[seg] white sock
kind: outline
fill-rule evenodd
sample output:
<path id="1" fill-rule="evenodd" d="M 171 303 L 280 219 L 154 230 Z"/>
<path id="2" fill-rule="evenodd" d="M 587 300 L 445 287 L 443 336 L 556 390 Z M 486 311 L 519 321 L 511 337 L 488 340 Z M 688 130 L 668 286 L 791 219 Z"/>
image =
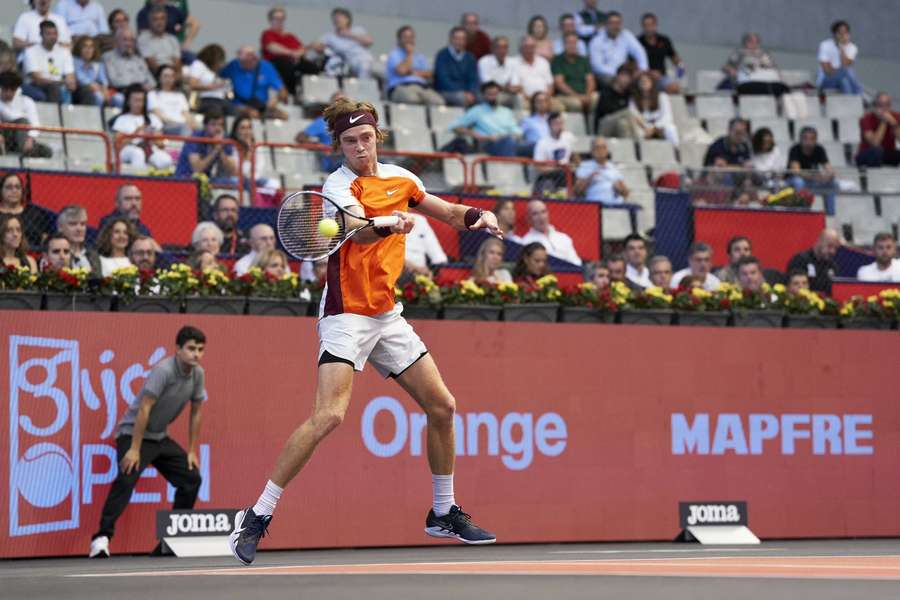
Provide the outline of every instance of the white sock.
<path id="1" fill-rule="evenodd" d="M 284 490 L 273 482 L 269 480 L 257 502 L 253 507 L 253 511 L 257 516 L 272 515 L 279 499 Z"/>
<path id="2" fill-rule="evenodd" d="M 448 514 L 451 508 L 455 503 L 453 484 L 453 475 L 440 475 L 432 474 L 433 496 L 433 511 L 436 516 L 444 516 Z"/>

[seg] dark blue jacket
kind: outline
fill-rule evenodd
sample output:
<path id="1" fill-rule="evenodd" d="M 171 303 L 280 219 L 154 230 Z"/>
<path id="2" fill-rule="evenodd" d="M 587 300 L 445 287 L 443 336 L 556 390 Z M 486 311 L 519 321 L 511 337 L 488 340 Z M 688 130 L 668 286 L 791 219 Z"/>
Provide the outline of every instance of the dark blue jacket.
<path id="1" fill-rule="evenodd" d="M 471 53 L 465 52 L 463 59 L 459 61 L 455 60 L 450 53 L 449 49 L 445 47 L 437 53 L 434 66 L 434 89 L 440 92 L 450 92 L 467 91 L 474 94 L 478 94 L 478 72 L 475 58 Z"/>

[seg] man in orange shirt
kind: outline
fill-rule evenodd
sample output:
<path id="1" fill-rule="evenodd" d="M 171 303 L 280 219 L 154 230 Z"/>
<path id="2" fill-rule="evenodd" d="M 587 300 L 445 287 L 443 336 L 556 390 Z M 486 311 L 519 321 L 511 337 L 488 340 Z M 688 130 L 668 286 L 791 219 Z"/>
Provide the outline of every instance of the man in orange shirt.
<path id="1" fill-rule="evenodd" d="M 343 153 L 343 165 L 326 179 L 322 192 L 349 212 L 366 217 L 397 215 L 401 221 L 392 228 L 367 229 L 356 234 L 328 259 L 326 285 L 319 311 L 318 331 L 320 340 L 317 395 L 312 416 L 291 434 L 257 503 L 238 513 L 229 542 L 234 556 L 246 565 L 255 559 L 257 545 L 265 533 L 283 489 L 307 463 L 318 444 L 342 422 L 350 400 L 354 371 L 360 371 L 368 360 L 382 376 L 395 378 L 427 414 L 427 454 L 432 473 L 433 505 L 426 518 L 425 532 L 430 536 L 454 538 L 469 544 L 487 544 L 495 542 L 495 535 L 475 525 L 455 502 L 453 487 L 455 448 L 454 418 L 455 403 L 425 345 L 402 316 L 402 306 L 394 302 L 394 286 L 404 266 L 405 235 L 413 229 L 414 220 L 406 213 L 410 207 L 461 230 L 483 229 L 500 238 L 502 234 L 493 213 L 448 202 L 426 192 L 420 178 L 400 166 L 377 163 L 377 144 L 384 139 L 373 105 L 340 97 L 325 110 L 324 117 L 333 136 L 333 147 Z"/>

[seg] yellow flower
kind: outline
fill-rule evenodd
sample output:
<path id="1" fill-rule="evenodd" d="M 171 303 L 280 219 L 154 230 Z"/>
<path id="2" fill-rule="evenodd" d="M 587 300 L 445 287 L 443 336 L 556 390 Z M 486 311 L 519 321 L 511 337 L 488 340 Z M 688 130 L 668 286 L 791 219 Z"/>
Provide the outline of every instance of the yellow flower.
<path id="1" fill-rule="evenodd" d="M 779 283 L 778 283 L 773 286 L 773 291 L 777 294 L 781 294 L 786 292 L 786 288 L 783 284 Z"/>
<path id="2" fill-rule="evenodd" d="M 891 308 L 891 309 L 895 307 L 895 302 L 892 300 L 886 300 L 882 303 L 885 308 Z"/>
<path id="3" fill-rule="evenodd" d="M 692 289 L 692 296 L 697 298 L 704 299 L 711 297 L 711 293 L 700 287 L 696 287 Z"/>
<path id="4" fill-rule="evenodd" d="M 511 282 L 502 282 L 497 285 L 498 291 L 506 293 L 506 292 L 511 293 L 517 293 L 520 287 L 516 284 Z"/>
<path id="5" fill-rule="evenodd" d="M 582 291 L 596 291 L 596 285 L 590 282 L 583 282 L 578 284 L 578 289 Z"/>
<path id="6" fill-rule="evenodd" d="M 840 314 L 843 316 L 848 316 L 852 315 L 853 311 L 853 307 L 851 303 L 847 302 L 841 309 Z"/>
<path id="7" fill-rule="evenodd" d="M 547 294 L 548 299 L 552 300 L 556 300 L 562 296 L 562 294 L 561 290 L 557 289 L 552 289 L 554 290 L 550 290 Z"/>
<path id="8" fill-rule="evenodd" d="M 536 282 L 537 286 L 542 289 L 545 287 L 558 284 L 558 280 L 555 275 L 550 274 L 539 278 Z"/>
<path id="9" fill-rule="evenodd" d="M 730 292 L 728 297 L 731 302 L 735 302 L 739 301 L 743 299 L 743 295 L 741 291 L 735 289 Z"/>
<path id="10" fill-rule="evenodd" d="M 867 298 L 867 302 L 872 303 L 876 303 L 878 300 L 878 296 L 876 295 L 871 295 Z"/>
<path id="11" fill-rule="evenodd" d="M 878 295 L 883 298 L 887 298 L 896 300 L 900 300 L 900 289 L 896 288 L 892 288 L 883 290 Z"/>

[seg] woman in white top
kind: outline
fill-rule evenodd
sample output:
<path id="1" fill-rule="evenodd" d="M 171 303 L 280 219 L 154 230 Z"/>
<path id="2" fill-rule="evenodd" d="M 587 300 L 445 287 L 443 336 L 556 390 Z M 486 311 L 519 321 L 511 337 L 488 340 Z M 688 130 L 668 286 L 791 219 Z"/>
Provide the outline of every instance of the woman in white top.
<path id="1" fill-rule="evenodd" d="M 679 142 L 678 133 L 674 120 L 670 100 L 667 93 L 659 91 L 654 81 L 648 72 L 642 72 L 635 80 L 632 98 L 629 103 L 630 110 L 636 117 L 636 121 L 644 139 L 665 139 L 677 146 Z"/>
<path id="2" fill-rule="evenodd" d="M 487 237 L 478 249 L 472 272 L 472 279 L 478 282 L 485 282 L 495 284 L 512 282 L 512 277 L 510 273 L 507 269 L 502 268 L 504 253 L 504 245 L 502 241 L 493 237 Z"/>
<path id="3" fill-rule="evenodd" d="M 114 218 L 107 223 L 98 236 L 97 249 L 100 256 L 100 263 L 103 278 L 110 276 L 114 270 L 130 266 L 132 264 L 127 255 L 132 242 L 136 239 L 137 235 L 133 225 L 127 220 L 123 218 Z"/>
<path id="4" fill-rule="evenodd" d="M 146 93 L 139 83 L 126 88 L 125 95 L 125 110 L 112 120 L 111 129 L 120 134 L 151 134 L 160 133 L 162 129 L 162 123 L 156 115 L 147 113 Z M 173 166 L 173 159 L 164 149 L 166 143 L 162 140 L 149 141 L 143 138 L 132 138 L 126 142 L 120 151 L 120 158 L 123 163 L 133 165 L 139 168 L 145 168 L 148 162 L 157 169 L 165 169 Z"/>
<path id="5" fill-rule="evenodd" d="M 196 58 L 188 68 L 188 83 L 190 91 L 198 93 L 197 112 L 204 112 L 211 106 L 216 106 L 227 115 L 233 115 L 235 111 L 234 107 L 226 98 L 229 87 L 228 81 L 217 76 L 225 64 L 226 55 L 222 46 L 215 44 L 210 44 L 201 49 Z"/>
<path id="6" fill-rule="evenodd" d="M 754 170 L 763 173 L 769 174 L 775 172 L 784 172 L 786 168 L 786 159 L 780 148 L 779 149 L 775 143 L 773 132 L 768 128 L 764 127 L 759 129 L 753 134 L 752 141 L 752 145 L 753 153 L 752 162 Z"/>
<path id="7" fill-rule="evenodd" d="M 236 118 L 233 124 L 230 136 L 240 146 L 243 159 L 241 168 L 245 181 L 245 185 L 249 185 L 250 178 L 255 179 L 257 186 L 257 193 L 271 198 L 281 186 L 277 179 L 263 177 L 259 175 L 268 172 L 268 151 L 266 147 L 257 148 L 255 152 L 255 170 L 251 173 L 251 165 L 249 154 L 255 143 L 252 119 L 245 114 Z"/>
<path id="8" fill-rule="evenodd" d="M 157 73 L 158 89 L 149 92 L 147 98 L 147 104 L 149 112 L 159 118 L 163 125 L 162 129 L 165 134 L 186 136 L 191 134 L 191 126 L 190 107 L 186 97 L 182 91 L 176 87 L 177 79 L 175 68 L 170 65 L 162 65 Z"/>

